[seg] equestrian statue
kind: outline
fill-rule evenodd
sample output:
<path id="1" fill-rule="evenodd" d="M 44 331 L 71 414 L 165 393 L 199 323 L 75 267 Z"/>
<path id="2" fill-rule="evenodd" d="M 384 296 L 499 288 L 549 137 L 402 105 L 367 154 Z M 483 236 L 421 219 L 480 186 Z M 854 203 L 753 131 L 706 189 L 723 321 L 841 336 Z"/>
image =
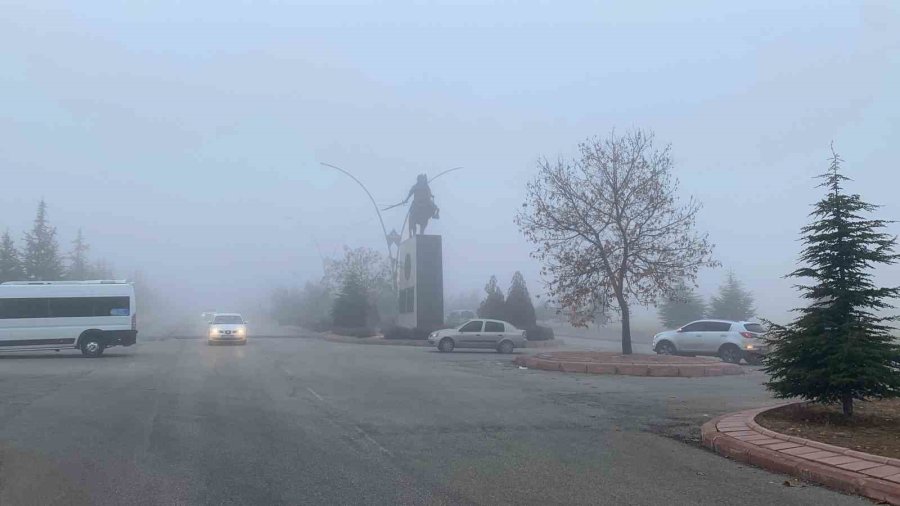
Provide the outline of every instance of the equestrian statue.
<path id="1" fill-rule="evenodd" d="M 430 219 L 439 219 L 439 210 L 434 201 L 434 197 L 429 187 L 427 175 L 421 173 L 417 178 L 417 182 L 411 188 L 405 200 L 387 208 L 385 210 L 405 204 L 412 198 L 412 203 L 408 212 L 409 234 L 410 237 L 424 233 Z"/>

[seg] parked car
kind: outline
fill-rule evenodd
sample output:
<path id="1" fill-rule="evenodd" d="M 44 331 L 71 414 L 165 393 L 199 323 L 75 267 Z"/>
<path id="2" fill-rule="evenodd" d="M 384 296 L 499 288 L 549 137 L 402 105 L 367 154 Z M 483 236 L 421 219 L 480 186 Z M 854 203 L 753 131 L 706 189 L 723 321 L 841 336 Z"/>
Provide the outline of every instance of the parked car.
<path id="1" fill-rule="evenodd" d="M 449 313 L 445 319 L 445 324 L 454 328 L 458 327 L 468 321 L 477 317 L 476 312 L 471 310 L 454 310 Z"/>
<path id="2" fill-rule="evenodd" d="M 688 324 L 676 330 L 666 331 L 655 335 L 652 342 L 653 349 L 659 354 L 720 356 L 726 362 L 738 364 L 743 358 L 750 364 L 759 364 L 768 351 L 767 345 L 762 338 L 766 331 L 761 324 L 742 321 L 714 320 L 699 320 Z"/>
<path id="3" fill-rule="evenodd" d="M 216 313 L 213 317 L 209 325 L 208 340 L 208 344 L 229 343 L 242 344 L 246 344 L 247 336 L 247 323 L 239 313 Z"/>
<path id="4" fill-rule="evenodd" d="M 515 348 L 521 348 L 526 346 L 525 332 L 516 328 L 511 324 L 505 321 L 486 319 L 473 319 L 454 329 L 445 329 L 434 332 L 429 335 L 428 340 L 431 345 L 437 346 L 438 350 L 442 352 L 450 352 L 457 348 L 470 348 L 493 349 L 501 353 L 512 353 Z"/>

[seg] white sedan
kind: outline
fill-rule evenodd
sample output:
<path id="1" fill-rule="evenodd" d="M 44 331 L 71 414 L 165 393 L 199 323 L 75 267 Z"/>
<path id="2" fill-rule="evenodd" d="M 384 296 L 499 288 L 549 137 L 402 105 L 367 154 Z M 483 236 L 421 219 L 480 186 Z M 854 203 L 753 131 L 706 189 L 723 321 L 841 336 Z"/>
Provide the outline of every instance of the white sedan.
<path id="1" fill-rule="evenodd" d="M 431 333 L 428 338 L 429 343 L 435 346 L 442 352 L 450 352 L 457 348 L 469 348 L 494 349 L 501 353 L 512 353 L 514 349 L 526 347 L 525 331 L 518 329 L 508 322 L 489 319 L 472 319 L 455 329 L 445 329 Z"/>

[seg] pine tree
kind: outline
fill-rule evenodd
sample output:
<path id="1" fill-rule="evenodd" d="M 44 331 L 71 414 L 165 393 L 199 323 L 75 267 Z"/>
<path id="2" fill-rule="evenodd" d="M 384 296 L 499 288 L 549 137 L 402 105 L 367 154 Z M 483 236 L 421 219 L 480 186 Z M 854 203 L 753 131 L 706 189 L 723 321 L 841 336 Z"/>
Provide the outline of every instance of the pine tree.
<path id="1" fill-rule="evenodd" d="M 0 240 L 0 283 L 7 281 L 14 281 L 24 279 L 24 274 L 19 253 L 8 230 L 6 230 Z"/>
<path id="2" fill-rule="evenodd" d="M 79 229 L 76 238 L 73 242 L 73 248 L 69 255 L 69 259 L 70 263 L 66 273 L 66 278 L 70 280 L 85 280 L 92 276 L 92 270 L 87 257 L 87 253 L 89 247 L 85 240 L 81 229 Z"/>
<path id="3" fill-rule="evenodd" d="M 510 287 L 507 294 L 504 313 L 508 322 L 521 329 L 533 329 L 536 325 L 536 314 L 534 306 L 528 291 L 526 283 L 521 273 L 517 271 L 513 276 Z"/>
<path id="4" fill-rule="evenodd" d="M 496 276 L 492 276 L 485 287 L 486 297 L 481 303 L 478 309 L 478 316 L 482 318 L 497 319 L 505 320 L 505 297 L 498 285 Z"/>
<path id="5" fill-rule="evenodd" d="M 900 288 L 879 288 L 872 282 L 871 268 L 877 264 L 895 264 L 900 258 L 894 251 L 896 239 L 883 231 L 888 221 L 863 217 L 879 207 L 862 201 L 859 195 L 845 193 L 843 185 L 848 179 L 840 173 L 841 158 L 833 151 L 829 171 L 821 176 L 827 195 L 813 207 L 812 223 L 802 228 L 804 247 L 800 257 L 803 265 L 788 276 L 812 280 L 810 284 L 797 286 L 810 305 L 795 310 L 800 315 L 787 326 L 774 326 L 769 337 L 774 350 L 766 357 L 766 370 L 771 376 L 766 386 L 780 398 L 798 397 L 821 403 L 840 402 L 845 416 L 852 416 L 854 399 L 900 397 L 900 374 L 892 368 L 892 360 L 899 350 L 892 342 L 890 322 L 896 317 L 875 314 L 893 308 L 886 300 L 900 295 Z"/>
<path id="6" fill-rule="evenodd" d="M 727 276 L 725 283 L 720 286 L 718 295 L 712 297 L 710 302 L 708 316 L 712 318 L 737 321 L 742 321 L 750 319 L 755 315 L 754 300 L 752 294 L 743 288 L 743 286 L 731 270 Z"/>
<path id="7" fill-rule="evenodd" d="M 56 229 L 47 222 L 47 207 L 43 198 L 39 204 L 36 217 L 31 231 L 25 234 L 25 248 L 23 256 L 24 275 L 31 280 L 60 280 L 63 276 L 63 266 L 58 252 L 59 248 L 56 238 Z"/>
<path id="8" fill-rule="evenodd" d="M 706 313 L 706 306 L 701 297 L 696 294 L 692 288 L 686 285 L 682 284 L 676 290 L 671 297 L 665 299 L 663 303 L 659 306 L 658 314 L 660 321 L 668 328 L 676 328 L 693 321 L 704 318 Z"/>
<path id="9" fill-rule="evenodd" d="M 332 309 L 332 317 L 335 327 L 346 328 L 358 328 L 365 327 L 367 323 L 370 304 L 368 294 L 363 282 L 357 274 L 349 273 L 344 277 L 340 292 L 334 302 Z"/>
<path id="10" fill-rule="evenodd" d="M 89 266 L 87 278 L 90 279 L 114 279 L 115 275 L 113 271 L 113 268 L 110 263 L 103 259 L 99 259 Z"/>

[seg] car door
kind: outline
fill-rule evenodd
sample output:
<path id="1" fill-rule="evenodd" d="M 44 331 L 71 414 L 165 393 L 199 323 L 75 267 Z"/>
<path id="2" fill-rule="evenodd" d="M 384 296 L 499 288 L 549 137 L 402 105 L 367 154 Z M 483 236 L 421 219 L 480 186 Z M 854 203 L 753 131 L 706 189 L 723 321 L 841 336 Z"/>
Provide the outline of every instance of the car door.
<path id="1" fill-rule="evenodd" d="M 506 330 L 503 322 L 489 320 L 485 322 L 483 333 L 484 340 L 483 343 L 484 347 L 496 348 L 501 340 L 506 336 Z"/>
<path id="2" fill-rule="evenodd" d="M 484 321 L 482 320 L 471 320 L 459 328 L 457 342 L 457 346 L 466 347 L 478 347 L 479 342 L 482 338 L 482 333 Z"/>
<path id="3" fill-rule="evenodd" d="M 675 345 L 678 352 L 687 352 L 692 353 L 699 352 L 702 345 L 703 333 L 707 322 L 701 321 L 693 322 L 683 327 L 678 331 Z"/>

